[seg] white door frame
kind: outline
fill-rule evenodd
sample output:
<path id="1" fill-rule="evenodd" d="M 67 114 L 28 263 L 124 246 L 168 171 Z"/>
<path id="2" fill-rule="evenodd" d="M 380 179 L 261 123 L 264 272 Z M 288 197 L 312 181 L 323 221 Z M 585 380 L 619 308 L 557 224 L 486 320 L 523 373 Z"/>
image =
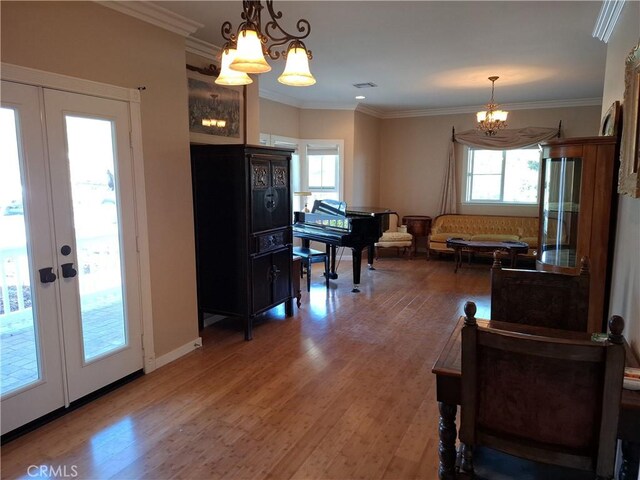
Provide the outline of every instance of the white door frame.
<path id="1" fill-rule="evenodd" d="M 149 243 L 147 220 L 146 197 L 142 141 L 140 103 L 140 92 L 136 89 L 130 89 L 29 68 L 5 63 L 0 63 L 0 79 L 35 86 L 117 100 L 129 102 L 131 134 L 131 150 L 133 166 L 133 173 L 137 247 L 138 251 L 138 264 L 140 283 L 142 337 L 144 356 L 143 362 L 145 373 L 149 373 L 156 369 L 156 364 L 153 336 L 153 319 L 152 312 Z"/>

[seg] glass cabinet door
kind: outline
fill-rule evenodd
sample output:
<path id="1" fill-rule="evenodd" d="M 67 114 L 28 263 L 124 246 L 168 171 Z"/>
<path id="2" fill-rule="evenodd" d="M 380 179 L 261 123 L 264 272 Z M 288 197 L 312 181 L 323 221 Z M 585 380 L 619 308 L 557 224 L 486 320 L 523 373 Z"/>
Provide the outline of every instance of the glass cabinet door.
<path id="1" fill-rule="evenodd" d="M 582 158 L 548 158 L 544 160 L 544 192 L 542 210 L 541 254 L 540 259 L 542 263 L 563 267 L 577 267 L 579 261 L 577 257 L 578 237 L 578 219 L 580 212 L 580 198 L 582 175 Z"/>

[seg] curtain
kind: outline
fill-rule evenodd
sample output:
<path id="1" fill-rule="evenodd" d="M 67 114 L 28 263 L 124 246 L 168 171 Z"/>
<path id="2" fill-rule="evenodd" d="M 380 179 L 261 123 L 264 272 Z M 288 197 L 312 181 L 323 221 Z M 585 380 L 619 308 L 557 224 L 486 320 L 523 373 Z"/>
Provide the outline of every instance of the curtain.
<path id="1" fill-rule="evenodd" d="M 455 142 L 472 147 L 493 150 L 501 150 L 528 147 L 560 135 L 560 125 L 558 128 L 536 127 L 527 127 L 520 129 L 507 129 L 498 131 L 495 136 L 487 136 L 474 129 L 452 134 L 448 154 L 448 166 L 444 177 L 443 188 L 440 205 L 440 214 L 457 214 L 457 198 L 455 173 L 456 169 L 455 148 Z"/>
<path id="2" fill-rule="evenodd" d="M 455 144 L 453 138 L 449 145 L 448 160 L 448 166 L 445 175 L 441 200 L 440 205 L 440 215 L 447 214 L 453 214 L 457 213 L 457 196 L 456 189 L 455 166 Z"/>
<path id="3" fill-rule="evenodd" d="M 468 146 L 492 150 L 501 150 L 528 147 L 550 139 L 558 135 L 559 129 L 555 128 L 537 127 L 527 127 L 520 129 L 507 129 L 498 131 L 495 136 L 487 136 L 478 132 L 477 130 L 470 130 L 455 134 L 455 141 Z"/>

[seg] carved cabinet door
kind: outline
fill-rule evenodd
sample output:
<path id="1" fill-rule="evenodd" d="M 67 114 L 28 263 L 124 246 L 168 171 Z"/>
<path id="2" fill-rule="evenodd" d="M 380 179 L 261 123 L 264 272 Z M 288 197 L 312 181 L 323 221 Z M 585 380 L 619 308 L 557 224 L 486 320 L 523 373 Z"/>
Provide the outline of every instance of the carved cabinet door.
<path id="1" fill-rule="evenodd" d="M 275 228 L 287 226 L 291 223 L 290 214 L 289 181 L 289 171 L 287 159 L 270 158 L 265 156 L 256 155 L 251 157 L 250 169 L 251 175 L 251 200 L 252 232 L 258 232 Z"/>
<path id="2" fill-rule="evenodd" d="M 290 283 L 291 271 L 290 262 L 291 256 L 290 249 L 286 248 L 275 252 L 254 257 L 251 263 L 252 275 L 251 273 L 253 298 L 252 299 L 252 312 L 260 311 L 271 306 L 282 302 L 290 297 Z"/>

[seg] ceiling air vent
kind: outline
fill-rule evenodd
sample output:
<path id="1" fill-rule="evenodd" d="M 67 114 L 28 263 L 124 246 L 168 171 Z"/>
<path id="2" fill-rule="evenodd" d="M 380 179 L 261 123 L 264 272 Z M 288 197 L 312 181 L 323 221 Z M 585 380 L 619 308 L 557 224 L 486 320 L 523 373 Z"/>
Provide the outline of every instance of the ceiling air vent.
<path id="1" fill-rule="evenodd" d="M 377 87 L 377 85 L 375 83 L 371 82 L 366 82 L 364 83 L 359 83 L 353 84 L 353 86 L 360 89 L 365 88 L 370 88 Z"/>

